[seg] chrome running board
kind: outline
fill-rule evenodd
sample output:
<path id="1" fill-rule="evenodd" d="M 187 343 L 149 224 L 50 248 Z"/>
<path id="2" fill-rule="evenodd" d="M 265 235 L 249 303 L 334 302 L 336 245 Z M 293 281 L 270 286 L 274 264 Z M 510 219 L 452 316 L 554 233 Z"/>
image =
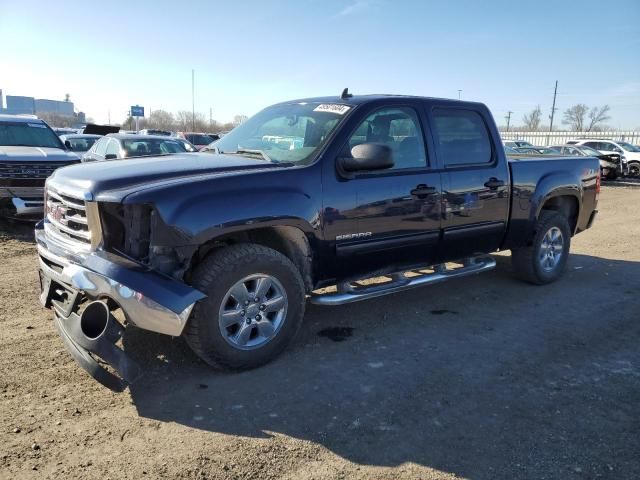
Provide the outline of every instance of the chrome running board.
<path id="1" fill-rule="evenodd" d="M 364 279 L 339 283 L 336 292 L 311 295 L 311 303 L 319 305 L 330 306 L 340 305 L 382 296 L 410 289 L 424 285 L 442 282 L 454 278 L 462 277 L 490 270 L 496 267 L 496 261 L 490 256 L 471 257 L 454 263 L 461 263 L 460 267 L 449 269 L 445 264 L 441 264 L 429 267 L 419 268 L 404 272 L 399 272 L 383 276 L 391 279 L 383 283 L 369 286 L 357 285 Z"/>

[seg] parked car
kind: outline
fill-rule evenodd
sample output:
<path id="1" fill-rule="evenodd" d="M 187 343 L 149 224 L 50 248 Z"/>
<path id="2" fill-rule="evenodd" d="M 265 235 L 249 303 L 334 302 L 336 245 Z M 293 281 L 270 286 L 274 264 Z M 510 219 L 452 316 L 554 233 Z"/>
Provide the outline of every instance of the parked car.
<path id="1" fill-rule="evenodd" d="M 68 135 L 61 135 L 60 138 L 65 145 L 68 150 L 78 153 L 81 157 L 85 152 L 89 150 L 98 139 L 102 137 L 102 135 L 90 134 L 72 134 Z"/>
<path id="2" fill-rule="evenodd" d="M 546 147 L 534 146 L 529 147 L 513 147 L 518 153 L 530 155 L 557 155 L 557 152 Z"/>
<path id="3" fill-rule="evenodd" d="M 177 135 L 178 138 L 182 138 L 188 140 L 192 144 L 199 150 L 200 150 L 220 138 L 218 135 L 212 134 L 199 133 L 191 132 L 178 132 Z"/>
<path id="4" fill-rule="evenodd" d="M 110 312 L 120 307 L 127 321 L 143 329 L 184 338 L 197 355 L 212 366 L 237 369 L 255 367 L 272 360 L 294 339 L 303 319 L 307 294 L 317 305 L 340 305 L 489 270 L 497 264 L 489 252 L 511 250 L 514 270 L 520 278 L 537 285 L 556 281 L 565 269 L 573 236 L 589 228 L 594 221 L 600 186 L 600 171 L 597 158 L 548 158 L 506 159 L 496 125 L 485 104 L 405 96 L 351 96 L 345 93 L 340 97 L 313 98 L 277 104 L 258 113 L 216 143 L 218 154 L 174 156 L 170 162 L 163 158 L 134 159 L 117 165 L 100 162 L 59 170 L 47 181 L 47 195 L 56 201 L 35 231 L 42 279 L 41 303 L 54 310 L 55 323 L 71 354 L 92 376 L 111 388 L 121 389 L 140 374 L 132 360 L 114 344 L 125 329 Z M 386 274 L 389 280 L 372 286 L 358 281 Z M 96 363 L 93 354 L 112 366 L 121 378 L 116 377 Z M 278 138 L 301 139 L 284 148 Z M 317 291 L 335 284 L 336 290 Z"/>
<path id="5" fill-rule="evenodd" d="M 513 148 L 528 147 L 535 147 L 534 145 L 529 142 L 522 140 L 503 140 L 503 142 L 502 142 L 504 146 L 508 146 Z"/>
<path id="6" fill-rule="evenodd" d="M 174 132 L 156 129 L 143 129 L 138 132 L 138 134 L 143 135 L 168 136 L 175 136 Z"/>
<path id="7" fill-rule="evenodd" d="M 592 148 L 604 154 L 619 154 L 622 156 L 623 168 L 631 176 L 637 177 L 640 176 L 640 149 L 626 142 L 620 141 L 597 139 L 578 139 L 567 142 L 568 144 L 577 145 L 584 145 Z"/>
<path id="8" fill-rule="evenodd" d="M 77 134 L 78 133 L 78 129 L 68 128 L 53 128 L 53 130 L 58 136 L 65 135 Z"/>
<path id="9" fill-rule="evenodd" d="M 577 156 L 588 156 L 598 158 L 600 163 L 601 175 L 610 180 L 614 180 L 625 173 L 627 172 L 624 171 L 620 154 L 604 154 L 592 148 L 585 145 L 576 145 L 566 144 L 568 145 L 551 146 L 549 148 L 562 155 Z"/>
<path id="10" fill-rule="evenodd" d="M 174 137 L 143 135 L 121 134 L 108 134 L 96 142 L 82 157 L 82 162 L 86 162 L 123 159 L 130 158 L 162 155 L 180 153 L 190 153 L 197 152 L 197 149 L 186 140 Z"/>
<path id="11" fill-rule="evenodd" d="M 43 218 L 43 192 L 46 178 L 57 168 L 80 162 L 77 155 L 67 150 L 61 140 L 45 122 L 37 118 L 9 115 L 0 115 L 0 216 L 14 218 Z"/>

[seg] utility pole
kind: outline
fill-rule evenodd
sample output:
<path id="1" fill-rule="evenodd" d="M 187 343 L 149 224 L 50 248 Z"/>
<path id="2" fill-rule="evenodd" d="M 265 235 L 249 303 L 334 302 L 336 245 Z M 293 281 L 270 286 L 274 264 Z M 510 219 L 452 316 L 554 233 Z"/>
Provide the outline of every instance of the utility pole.
<path id="1" fill-rule="evenodd" d="M 510 126 L 510 122 L 511 114 L 515 112 L 509 111 L 505 117 L 507 124 L 507 130 L 505 131 L 509 132 Z"/>
<path id="2" fill-rule="evenodd" d="M 194 98 L 195 84 L 195 76 L 193 68 L 192 70 L 192 131 L 195 131 L 195 102 Z"/>
<path id="3" fill-rule="evenodd" d="M 212 121 L 212 109 L 210 106 L 210 119 L 209 124 L 211 130 L 213 124 Z"/>
<path id="4" fill-rule="evenodd" d="M 458 89 L 458 100 L 461 100 L 461 95 L 462 89 Z"/>
<path id="5" fill-rule="evenodd" d="M 111 125 L 111 121 L 110 110 L 108 110 L 108 125 Z"/>
<path id="6" fill-rule="evenodd" d="M 550 131 L 553 131 L 553 124 L 554 116 L 556 108 L 555 105 L 556 105 L 556 101 L 557 91 L 558 82 L 556 79 L 555 86 L 553 100 L 550 118 Z"/>

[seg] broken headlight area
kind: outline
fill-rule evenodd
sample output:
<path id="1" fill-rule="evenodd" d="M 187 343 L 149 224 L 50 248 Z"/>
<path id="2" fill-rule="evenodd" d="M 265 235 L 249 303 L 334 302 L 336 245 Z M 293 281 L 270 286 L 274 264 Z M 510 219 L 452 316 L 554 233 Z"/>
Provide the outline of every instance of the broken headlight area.
<path id="1" fill-rule="evenodd" d="M 180 247 L 173 246 L 179 244 L 172 229 L 165 224 L 152 206 L 148 205 L 136 205 L 109 203 L 99 205 L 103 236 L 103 248 L 108 251 L 125 257 L 159 272 L 181 280 L 188 262 L 187 252 L 182 256 Z"/>

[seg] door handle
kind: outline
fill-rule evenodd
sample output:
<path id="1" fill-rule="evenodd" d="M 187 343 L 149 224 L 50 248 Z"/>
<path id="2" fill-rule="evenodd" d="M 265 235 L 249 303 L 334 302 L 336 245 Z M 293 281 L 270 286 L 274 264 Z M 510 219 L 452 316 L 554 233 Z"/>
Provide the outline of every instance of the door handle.
<path id="1" fill-rule="evenodd" d="M 437 191 L 436 187 L 428 186 L 425 184 L 420 184 L 410 191 L 411 195 L 420 198 L 425 198 L 430 195 L 435 194 Z"/>
<path id="2" fill-rule="evenodd" d="M 497 177 L 491 177 L 488 181 L 484 183 L 484 186 L 492 190 L 494 190 L 505 185 L 505 182 L 496 178 Z"/>

